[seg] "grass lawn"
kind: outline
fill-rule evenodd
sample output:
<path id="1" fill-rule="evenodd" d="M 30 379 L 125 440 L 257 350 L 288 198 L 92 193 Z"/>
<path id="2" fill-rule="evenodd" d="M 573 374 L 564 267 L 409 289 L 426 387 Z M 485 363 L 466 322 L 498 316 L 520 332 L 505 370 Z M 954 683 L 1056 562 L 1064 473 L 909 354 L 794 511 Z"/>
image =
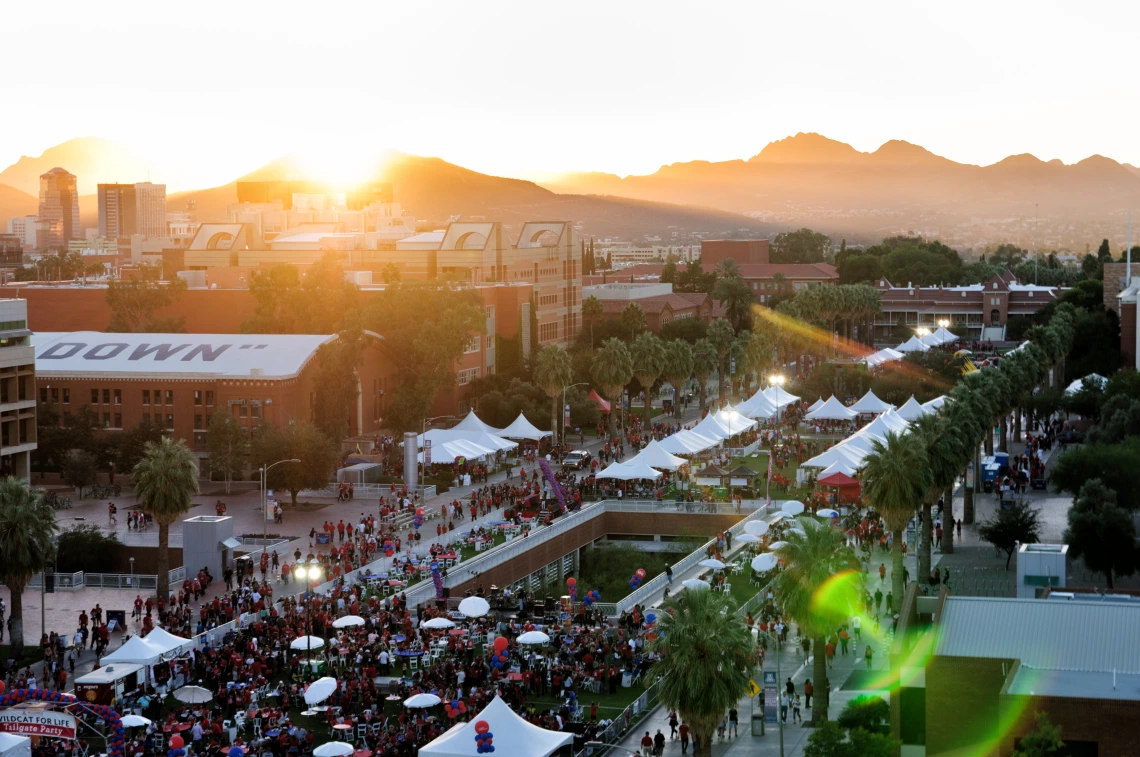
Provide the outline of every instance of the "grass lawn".
<path id="1" fill-rule="evenodd" d="M 506 535 L 500 531 L 493 534 L 493 541 L 491 546 L 486 547 L 481 551 L 477 552 L 473 545 L 465 545 L 460 549 L 461 557 L 461 562 L 463 562 L 486 553 L 490 550 L 506 542 Z"/>
<path id="2" fill-rule="evenodd" d="M 742 464 L 761 474 L 761 478 L 753 480 L 755 490 L 759 496 L 763 495 L 766 482 L 766 476 L 768 461 L 768 454 L 757 454 L 759 455 L 732 459 L 729 465 L 730 470 Z M 797 459 L 791 458 L 787 466 L 774 469 L 773 473 L 786 477 L 793 485 L 796 480 L 796 473 L 800 465 Z M 786 489 L 773 482 L 769 495 L 774 499 L 780 499 L 793 498 L 794 488 Z"/>
<path id="3" fill-rule="evenodd" d="M 627 688 L 623 688 L 619 685 L 615 693 L 611 696 L 607 690 L 597 694 L 581 689 L 577 690 L 579 705 L 585 709 L 588 717 L 589 708 L 592 702 L 596 702 L 599 706 L 599 712 L 605 712 L 610 717 L 614 717 L 632 703 L 645 691 L 645 687 L 641 681 Z M 562 699 L 549 696 L 543 697 L 528 697 L 528 704 L 534 704 L 538 709 L 549 708 L 555 708 L 561 705 Z"/>

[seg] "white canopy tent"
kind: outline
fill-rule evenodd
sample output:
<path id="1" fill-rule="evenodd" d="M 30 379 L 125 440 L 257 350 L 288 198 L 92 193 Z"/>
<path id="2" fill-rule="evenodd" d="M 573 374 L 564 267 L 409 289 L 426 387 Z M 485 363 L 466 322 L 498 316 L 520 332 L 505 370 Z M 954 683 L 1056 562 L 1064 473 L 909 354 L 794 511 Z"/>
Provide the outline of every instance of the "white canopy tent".
<path id="1" fill-rule="evenodd" d="M 922 342 L 917 336 L 912 336 L 911 338 L 894 349 L 899 352 L 905 353 L 916 352 L 922 352 L 929 351 L 930 347 Z"/>
<path id="2" fill-rule="evenodd" d="M 477 750 L 475 725 L 482 720 L 488 724 L 496 752 L 507 757 L 548 757 L 565 746 L 573 744 L 574 736 L 572 732 L 557 732 L 544 729 L 528 722 L 513 711 L 500 697 L 496 697 L 490 704 L 466 723 L 458 724 L 428 744 L 418 750 L 419 757 L 483 757 Z"/>
<path id="3" fill-rule="evenodd" d="M 857 467 L 845 460 L 838 460 L 817 474 L 817 480 L 826 478 L 837 473 L 852 477 L 856 477 L 857 471 Z"/>
<path id="4" fill-rule="evenodd" d="M 829 420 L 846 421 L 854 419 L 858 414 L 857 412 L 844 406 L 833 394 L 820 408 L 807 414 L 804 419 L 809 421 L 818 420 Z"/>
<path id="5" fill-rule="evenodd" d="M 947 400 L 947 396 L 943 395 L 922 404 L 923 407 L 929 410 L 938 410 L 944 405 Z"/>
<path id="6" fill-rule="evenodd" d="M 488 433 L 495 436 L 501 436 L 503 430 L 491 426 L 480 420 L 472 409 L 465 418 L 450 430 L 467 431 L 479 431 Z"/>
<path id="7" fill-rule="evenodd" d="M 903 359 L 904 354 L 896 349 L 886 348 L 877 352 L 873 353 L 862 359 L 862 362 L 866 364 L 869 368 L 873 368 L 889 362 L 897 361 Z"/>
<path id="8" fill-rule="evenodd" d="M 168 632 L 160 627 L 156 627 L 146 635 L 145 640 L 153 646 L 161 650 L 162 654 L 167 655 L 179 653 L 192 647 L 194 644 L 193 640 L 176 636 Z"/>
<path id="9" fill-rule="evenodd" d="M 764 391 L 764 395 L 774 404 L 782 408 L 800 399 L 800 398 L 787 392 L 781 387 L 777 385 L 773 385 Z"/>
<path id="10" fill-rule="evenodd" d="M 757 392 L 751 397 L 737 405 L 736 411 L 745 417 L 766 420 L 772 418 L 776 413 L 777 409 L 775 404 L 766 396 L 762 390 L 757 390 Z"/>
<path id="11" fill-rule="evenodd" d="M 882 400 L 875 395 L 870 389 L 865 395 L 848 408 L 862 414 L 878 414 L 883 413 L 894 408 L 894 406 Z"/>
<path id="12" fill-rule="evenodd" d="M 827 468 L 839 461 L 843 461 L 857 467 L 861 466 L 866 453 L 847 445 L 836 445 L 802 464 L 802 467 Z"/>
<path id="13" fill-rule="evenodd" d="M 676 455 L 691 455 L 716 446 L 720 440 L 710 439 L 691 430 L 683 429 L 678 432 L 667 437 L 659 443 L 660 447 L 668 453 Z"/>
<path id="14" fill-rule="evenodd" d="M 815 411 L 821 407 L 825 404 L 825 400 L 821 397 L 809 406 L 808 411 L 809 412 Z"/>
<path id="15" fill-rule="evenodd" d="M 711 439 L 716 439 L 718 443 L 732 436 L 731 432 L 722 424 L 714 413 L 710 413 L 695 426 L 692 431 L 704 437 Z"/>
<path id="16" fill-rule="evenodd" d="M 634 457 L 627 461 L 626 464 L 642 463 L 654 469 L 674 471 L 683 465 L 687 464 L 687 461 L 670 453 L 662 447 L 660 443 L 652 439 L 647 446 Z"/>
<path id="17" fill-rule="evenodd" d="M 913 395 L 912 395 L 903 406 L 899 407 L 896 412 L 901 417 L 909 421 L 913 421 L 933 411 L 925 407 L 917 401 Z"/>
<path id="18" fill-rule="evenodd" d="M 10 733 L 0 732 L 0 754 L 4 757 L 31 757 L 31 742 L 29 737 Z"/>
<path id="19" fill-rule="evenodd" d="M 432 429 L 417 437 L 418 448 L 423 449 L 425 439 L 432 442 L 433 451 L 438 446 L 448 442 L 457 441 L 465 441 L 493 451 L 498 450 L 505 450 L 517 448 L 517 443 L 482 431 L 462 431 L 454 429 Z"/>
<path id="20" fill-rule="evenodd" d="M 944 327 L 939 327 L 936 331 L 923 338 L 924 343 L 936 346 L 956 341 L 960 338 Z"/>
<path id="21" fill-rule="evenodd" d="M 890 430 L 900 433 L 909 429 L 910 425 L 910 421 L 902 417 L 897 410 L 892 409 L 884 413 L 879 416 Z"/>
<path id="22" fill-rule="evenodd" d="M 145 665 L 151 665 L 160 661 L 164 651 L 160 646 L 152 644 L 141 636 L 132 636 L 129 640 L 113 652 L 101 658 L 101 664 L 105 666 L 117 663 L 129 663 Z"/>
<path id="23" fill-rule="evenodd" d="M 656 480 L 662 478 L 662 473 L 643 463 L 636 463 L 632 461 L 624 463 L 614 463 L 596 475 L 596 479 L 636 480 Z"/>
<path id="24" fill-rule="evenodd" d="M 456 439 L 436 445 L 433 441 L 431 451 L 431 463 L 454 463 L 458 458 L 475 459 L 494 454 L 495 450 L 489 449 L 475 443 L 460 439 Z M 424 458 L 424 453 L 420 452 L 417 459 L 422 462 Z"/>
<path id="25" fill-rule="evenodd" d="M 1070 396 L 1080 392 L 1085 385 L 1098 389 L 1103 389 L 1107 383 L 1107 379 L 1099 374 L 1093 373 L 1074 381 L 1065 389 L 1064 394 Z"/>
<path id="26" fill-rule="evenodd" d="M 734 408 L 730 406 L 726 406 L 716 414 L 717 420 L 734 435 L 741 433 L 754 427 L 757 425 L 757 421 L 740 413 Z"/>
<path id="27" fill-rule="evenodd" d="M 550 431 L 542 431 L 538 429 L 525 418 L 524 414 L 520 412 L 519 416 L 501 432 L 500 436 L 513 439 L 537 440 L 554 434 Z"/>

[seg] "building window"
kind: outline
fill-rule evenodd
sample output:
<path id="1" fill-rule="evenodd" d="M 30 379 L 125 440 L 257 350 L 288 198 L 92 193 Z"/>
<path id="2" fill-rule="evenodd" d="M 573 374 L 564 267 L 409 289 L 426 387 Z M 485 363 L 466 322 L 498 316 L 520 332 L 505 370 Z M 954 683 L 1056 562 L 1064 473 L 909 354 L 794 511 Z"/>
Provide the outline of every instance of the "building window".
<path id="1" fill-rule="evenodd" d="M 239 406 L 239 417 L 243 418 L 247 417 L 247 407 L 244 403 Z"/>
<path id="2" fill-rule="evenodd" d="M 194 426 L 195 430 L 204 430 L 205 428 L 202 422 L 204 417 L 200 414 L 194 414 Z"/>
<path id="3" fill-rule="evenodd" d="M 256 419 L 262 418 L 262 409 L 260 400 L 253 400 L 250 404 L 250 417 Z"/>
<path id="4" fill-rule="evenodd" d="M 991 327 L 1000 327 L 1000 311 L 997 309 L 993 309 L 990 315 Z"/>
<path id="5" fill-rule="evenodd" d="M 461 369 L 458 373 L 458 385 L 462 386 L 470 383 L 480 375 L 480 369 L 478 368 Z"/>
<path id="6" fill-rule="evenodd" d="M 539 342 L 547 342 L 555 340 L 558 338 L 558 323 L 549 323 L 547 324 L 540 324 L 539 329 Z"/>
<path id="7" fill-rule="evenodd" d="M 113 393 L 113 403 L 116 405 L 122 405 L 122 391 L 119 389 L 115 389 Z"/>
<path id="8" fill-rule="evenodd" d="M 470 337 L 464 347 L 464 354 L 479 353 L 481 340 L 479 335 L 475 335 Z"/>
<path id="9" fill-rule="evenodd" d="M 40 388 L 40 402 L 46 404 L 47 404 L 48 400 L 48 388 Z"/>
<path id="10" fill-rule="evenodd" d="M 111 404 L 110 400 L 111 394 L 109 389 L 102 389 L 102 404 L 108 405 Z"/>
<path id="11" fill-rule="evenodd" d="M 149 406 L 151 403 L 150 399 L 151 395 L 150 390 L 142 390 L 142 404 L 145 406 Z"/>
<path id="12" fill-rule="evenodd" d="M 91 404 L 99 404 L 99 389 L 91 389 Z"/>
<path id="13" fill-rule="evenodd" d="M 174 405 L 174 395 L 173 390 L 166 390 L 165 395 L 165 405 L 170 406 Z"/>
<path id="14" fill-rule="evenodd" d="M 214 405 L 214 392 L 207 389 L 206 394 L 206 406 L 210 407 Z"/>
<path id="15" fill-rule="evenodd" d="M 65 405 L 70 403 L 70 388 L 63 388 L 62 393 L 62 401 Z"/>
<path id="16" fill-rule="evenodd" d="M 114 428 L 118 429 L 122 428 L 122 413 L 114 413 Z"/>
<path id="17" fill-rule="evenodd" d="M 151 421 L 151 417 L 150 413 L 143 413 L 142 418 L 143 423 L 149 424 Z"/>
<path id="18" fill-rule="evenodd" d="M 110 413 L 104 412 L 102 416 L 103 418 L 103 424 L 104 428 L 110 428 L 111 418 Z"/>
<path id="19" fill-rule="evenodd" d="M 174 429 L 174 418 L 173 414 L 166 414 L 166 427 L 169 431 Z"/>
<path id="20" fill-rule="evenodd" d="M 194 406 L 202 406 L 203 401 L 202 392 L 201 390 L 194 390 Z"/>

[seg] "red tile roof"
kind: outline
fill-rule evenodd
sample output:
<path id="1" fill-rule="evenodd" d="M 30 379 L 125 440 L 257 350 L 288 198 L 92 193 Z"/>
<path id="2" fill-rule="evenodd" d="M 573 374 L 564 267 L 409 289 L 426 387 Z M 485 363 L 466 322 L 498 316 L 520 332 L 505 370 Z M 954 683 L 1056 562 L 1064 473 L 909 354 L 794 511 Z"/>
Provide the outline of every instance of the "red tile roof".
<path id="1" fill-rule="evenodd" d="M 676 293 L 672 294 L 630 300 L 602 300 L 603 312 L 607 314 L 619 314 L 632 302 L 637 303 L 646 314 L 658 314 L 662 312 L 667 304 L 674 311 L 698 309 L 701 303 L 692 301 L 689 297 L 708 297 L 703 294 L 697 295 L 684 295 Z"/>
<path id="2" fill-rule="evenodd" d="M 786 279 L 793 280 L 811 279 L 822 280 L 838 279 L 838 273 L 836 267 L 825 263 L 803 264 L 773 264 L 744 264 L 739 266 L 741 276 L 746 279 L 772 279 L 777 273 L 783 274 Z"/>

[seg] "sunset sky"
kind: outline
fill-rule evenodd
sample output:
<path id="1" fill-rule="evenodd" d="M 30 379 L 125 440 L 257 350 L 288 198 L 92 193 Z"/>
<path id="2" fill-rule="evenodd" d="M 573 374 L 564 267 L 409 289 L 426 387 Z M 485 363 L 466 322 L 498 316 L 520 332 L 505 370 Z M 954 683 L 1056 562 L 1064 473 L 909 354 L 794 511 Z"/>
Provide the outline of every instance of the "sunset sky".
<path id="1" fill-rule="evenodd" d="M 119 140 L 153 163 L 153 179 L 179 189 L 221 184 L 286 152 L 302 152 L 337 176 L 351 170 L 355 150 L 394 149 L 442 158 L 476 170 L 514 177 L 571 169 L 643 174 L 675 160 L 749 158 L 769 141 L 812 130 L 871 151 L 888 138 L 904 138 L 955 160 L 986 164 L 1020 151 L 1071 162 L 1096 153 L 1140 165 L 1135 29 L 1140 28 L 1140 4 L 841 2 L 422 2 L 200 2 L 184 4 L 112 1 L 105 3 L 6 3 L 5 76 L 0 88 L 8 108 L 0 138 L 0 167 L 73 137 L 91 135 Z"/>

